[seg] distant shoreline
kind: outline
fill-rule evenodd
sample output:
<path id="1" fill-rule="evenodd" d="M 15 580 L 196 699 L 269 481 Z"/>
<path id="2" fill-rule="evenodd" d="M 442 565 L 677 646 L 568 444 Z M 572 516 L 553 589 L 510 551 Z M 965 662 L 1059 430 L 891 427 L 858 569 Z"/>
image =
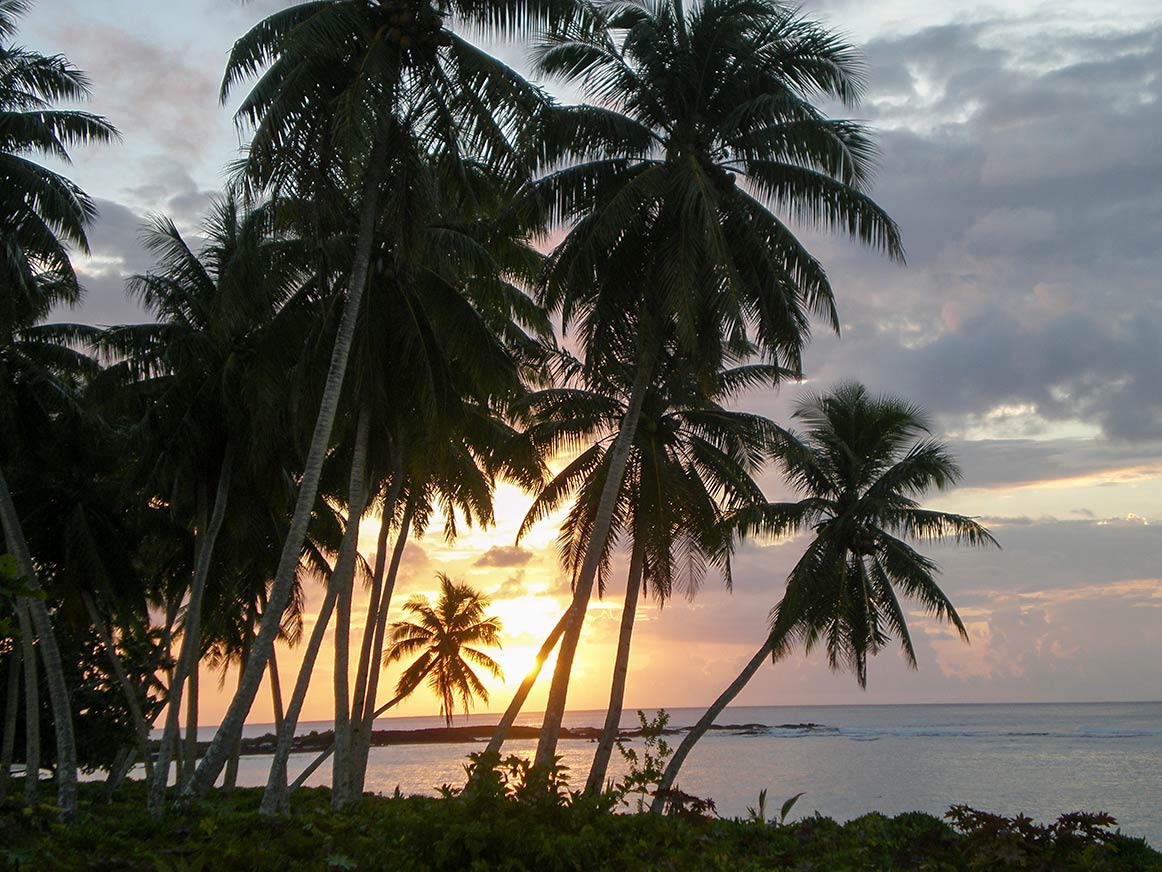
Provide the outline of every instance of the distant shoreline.
<path id="1" fill-rule="evenodd" d="M 371 745 L 375 747 L 397 745 L 483 743 L 490 739 L 496 724 L 420 728 L 407 730 L 372 730 Z M 328 729 L 297 735 L 292 743 L 292 753 L 321 752 L 330 748 L 334 740 L 334 730 Z M 803 730 L 818 729 L 824 725 L 813 723 L 793 723 L 773 725 L 756 723 L 713 725 L 711 731 L 727 731 L 736 733 L 763 732 L 774 729 Z M 271 754 L 276 750 L 277 738 L 273 732 L 261 736 L 242 738 L 241 743 L 241 754 L 247 756 Z M 601 736 L 601 729 L 593 727 L 563 728 L 559 731 L 561 740 L 586 740 L 596 742 Z M 508 732 L 508 740 L 526 740 L 539 738 L 540 727 L 513 725 Z M 618 739 L 630 739 L 641 736 L 641 728 L 619 730 Z M 687 732 L 689 727 L 663 729 L 663 735 L 675 735 Z M 209 741 L 198 741 L 199 754 L 209 747 Z"/>

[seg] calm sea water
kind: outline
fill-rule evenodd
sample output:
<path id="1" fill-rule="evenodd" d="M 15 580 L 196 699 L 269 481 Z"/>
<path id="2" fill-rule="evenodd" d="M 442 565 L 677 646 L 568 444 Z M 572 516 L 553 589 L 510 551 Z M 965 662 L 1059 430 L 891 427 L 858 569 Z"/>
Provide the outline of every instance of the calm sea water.
<path id="1" fill-rule="evenodd" d="M 1073 810 L 1107 811 L 1116 817 L 1123 831 L 1162 847 L 1162 703 L 1098 703 L 1084 704 L 827 706 L 727 708 L 718 724 L 766 724 L 763 730 L 713 732 L 705 737 L 688 758 L 679 785 L 689 793 L 714 799 L 722 816 L 742 816 L 766 788 L 769 808 L 774 814 L 785 798 L 804 791 L 792 817 L 818 812 L 843 820 L 874 810 L 892 814 L 916 809 L 939 815 L 958 802 L 1007 815 L 1022 812 L 1042 821 Z M 441 783 L 463 784 L 465 755 L 481 746 L 472 743 L 372 748 L 366 789 L 379 792 L 432 793 Z M 562 740 L 560 750 L 576 784 L 583 784 L 594 749 L 592 742 Z M 269 758 L 243 757 L 240 769 L 240 784 L 264 785 Z M 441 725 L 440 718 L 391 718 L 377 721 L 378 728 L 411 729 Z M 600 726 L 604 712 L 582 711 L 567 714 L 565 726 Z M 689 726 L 702 714 L 698 709 L 672 709 L 670 726 Z M 533 756 L 535 742 L 521 741 L 506 744 L 505 752 Z M 313 756 L 305 754 L 292 757 L 292 778 Z M 323 766 L 308 783 L 328 784 L 330 767 Z M 299 732 L 329 728 L 330 723 L 303 723 Z M 270 728 L 259 724 L 246 728 L 249 735 L 260 735 Z M 469 723 L 494 723 L 495 716 L 477 715 Z M 622 722 L 628 727 L 638 723 L 632 710 Z M 520 723 L 539 724 L 536 713 L 524 717 Z M 782 728 L 783 724 L 818 724 L 810 728 Z M 622 773 L 615 750 L 613 775 Z"/>

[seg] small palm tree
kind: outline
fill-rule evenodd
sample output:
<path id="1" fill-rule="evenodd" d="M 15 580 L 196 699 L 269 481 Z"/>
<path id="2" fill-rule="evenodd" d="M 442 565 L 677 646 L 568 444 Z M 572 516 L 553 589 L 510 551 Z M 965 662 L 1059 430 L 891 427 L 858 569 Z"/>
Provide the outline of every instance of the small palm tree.
<path id="1" fill-rule="evenodd" d="M 832 669 L 851 668 L 861 688 L 867 685 L 867 658 L 899 638 L 907 664 L 916 669 L 915 652 L 895 588 L 918 602 L 926 612 L 951 623 L 967 642 L 966 630 L 951 602 L 936 583 L 937 565 L 904 541 L 948 541 L 972 546 L 997 545 L 990 532 L 967 516 L 922 509 L 915 499 L 933 487 L 941 491 L 960 479 L 960 469 L 944 443 L 927 438 L 931 428 L 919 408 L 894 397 L 872 397 L 862 385 L 847 382 L 827 394 L 804 397 L 794 417 L 808 426 L 804 437 L 789 432 L 781 436 L 776 455 L 789 483 L 805 498 L 739 510 L 730 521 L 739 534 L 789 535 L 811 528 L 815 536 L 788 577 L 785 595 L 771 612 L 771 630 L 763 645 L 679 745 L 664 774 L 652 810 L 660 810 L 686 756 L 722 710 L 735 698 L 769 655 L 776 660 L 788 655 L 799 641 L 809 653 L 822 643 Z"/>
<path id="2" fill-rule="evenodd" d="M 447 727 L 451 725 L 458 698 L 466 715 L 476 697 L 487 703 L 488 693 L 472 664 L 487 670 L 494 678 L 504 678 L 500 665 L 477 646 L 500 647 L 499 636 L 501 625 L 497 617 L 484 617 L 490 601 L 467 584 L 458 584 L 440 572 L 440 593 L 434 607 L 425 596 L 412 596 L 403 608 L 413 619 L 393 623 L 391 627 L 392 643 L 384 659 L 385 665 L 413 655 L 419 655 L 404 671 L 396 685 L 397 699 L 410 694 L 427 678 L 428 685 L 440 700 Z"/>

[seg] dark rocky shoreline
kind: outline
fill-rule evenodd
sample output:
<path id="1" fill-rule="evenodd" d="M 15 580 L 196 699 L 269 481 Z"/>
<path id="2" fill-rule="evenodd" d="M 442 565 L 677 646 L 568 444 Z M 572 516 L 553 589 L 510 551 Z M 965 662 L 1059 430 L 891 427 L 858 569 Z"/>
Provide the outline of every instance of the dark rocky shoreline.
<path id="1" fill-rule="evenodd" d="M 423 728 L 410 730 L 373 730 L 372 746 L 417 744 L 487 743 L 495 727 L 494 723 L 479 725 Z M 775 729 L 801 730 L 821 728 L 820 724 L 810 723 L 772 725 L 750 723 L 711 726 L 711 731 L 747 734 L 760 734 Z M 323 730 L 300 735 L 295 738 L 292 752 L 324 751 L 333 744 L 333 730 Z M 257 755 L 274 753 L 276 738 L 272 732 L 262 736 L 241 739 L 241 751 L 242 755 Z M 561 740 L 581 740 L 598 741 L 602 730 L 594 727 L 561 728 L 560 735 Z M 540 728 L 532 726 L 513 726 L 509 732 L 508 740 L 526 740 L 539 738 Z M 628 739 L 639 737 L 643 731 L 639 728 L 620 731 L 619 738 Z M 678 735 L 686 732 L 687 728 L 668 728 L 662 731 L 664 735 Z M 204 752 L 209 742 L 199 742 L 199 749 Z"/>

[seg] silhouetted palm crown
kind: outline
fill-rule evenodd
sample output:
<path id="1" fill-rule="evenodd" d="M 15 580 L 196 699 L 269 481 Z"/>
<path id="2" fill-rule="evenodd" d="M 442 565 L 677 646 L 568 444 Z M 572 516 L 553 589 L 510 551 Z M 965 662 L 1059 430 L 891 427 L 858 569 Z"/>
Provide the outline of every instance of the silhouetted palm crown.
<path id="1" fill-rule="evenodd" d="M 928 612 L 951 623 L 966 638 L 964 626 L 948 598 L 936 583 L 937 565 L 905 542 L 947 540 L 970 545 L 996 544 L 991 534 L 971 517 L 921 508 L 915 499 L 932 488 L 943 489 L 957 482 L 961 472 L 944 444 L 927 437 L 929 426 L 917 407 L 894 398 L 871 396 L 861 384 L 845 384 L 824 395 L 805 397 L 794 416 L 807 427 L 805 435 L 786 434 L 777 455 L 789 483 L 805 497 L 797 502 L 772 503 L 761 509 L 742 510 L 735 519 L 740 529 L 779 535 L 812 528 L 814 537 L 789 576 L 784 598 L 772 611 L 772 641 L 776 658 L 788 652 L 796 640 L 804 642 L 808 651 L 823 642 L 832 668 L 851 667 L 861 686 L 866 685 L 867 654 L 875 654 L 894 637 L 900 640 L 907 662 L 915 667 L 915 653 L 895 588 L 916 601 Z"/>
<path id="2" fill-rule="evenodd" d="M 707 0 L 690 12 L 667 0 L 633 2 L 582 3 L 578 15 L 543 39 L 537 53 L 539 70 L 579 86 L 592 105 L 563 108 L 543 136 L 544 160 L 564 162 L 581 155 L 583 161 L 548 174 L 534 188 L 553 220 L 573 227 L 552 256 L 544 288 L 546 304 L 563 312 L 566 329 L 576 320 L 588 353 L 597 356 L 620 320 L 640 315 L 643 331 L 654 322 L 659 340 L 673 325 L 681 349 L 715 357 L 720 345 L 748 334 L 776 361 L 796 371 L 812 313 L 837 324 L 831 287 L 822 266 L 802 246 L 786 221 L 841 231 L 898 259 L 903 255 L 895 224 L 864 193 L 875 151 L 860 124 L 826 118 L 810 101 L 824 98 L 853 105 L 863 85 L 853 50 L 788 7 L 766 0 Z"/>
<path id="3" fill-rule="evenodd" d="M 763 447 L 771 441 L 775 428 L 766 418 L 728 409 L 724 405 L 740 388 L 772 383 L 782 374 L 773 366 L 757 365 L 722 370 L 711 382 L 696 378 L 693 370 L 671 357 L 661 362 L 655 384 L 646 393 L 614 514 L 612 531 L 604 545 L 598 585 L 603 589 L 613 552 L 623 536 L 643 547 L 643 578 L 660 602 L 671 595 L 676 578 L 687 596 L 693 596 L 711 564 L 730 582 L 729 543 L 719 536 L 724 511 L 763 501 L 762 491 L 753 479 L 765 460 Z M 532 439 L 548 455 L 587 446 L 540 491 L 521 526 L 518 537 L 572 499 L 572 507 L 562 524 L 558 541 L 563 563 L 576 575 L 580 570 L 608 473 L 610 445 L 625 414 L 632 373 L 625 365 L 586 375 L 580 362 L 561 354 L 563 387 L 532 393 L 517 409 Z"/>
<path id="4" fill-rule="evenodd" d="M 441 702 L 441 713 L 450 727 L 458 698 L 466 714 L 474 698 L 487 702 L 488 692 L 474 669 L 473 664 L 486 670 L 495 677 L 503 677 L 499 664 L 477 646 L 499 647 L 500 620 L 484 616 L 490 602 L 469 585 L 456 583 L 440 573 L 440 593 L 434 606 L 423 596 L 412 596 L 403 608 L 413 619 L 391 624 L 391 646 L 384 658 L 385 665 L 417 654 L 417 659 L 406 668 L 397 685 L 397 696 L 409 695 L 427 677 L 429 686 Z"/>
<path id="5" fill-rule="evenodd" d="M 71 303 L 79 292 L 67 248 L 69 244 L 87 252 L 86 226 L 97 213 L 91 199 L 69 179 L 35 162 L 35 157 L 48 157 L 68 163 L 70 146 L 94 142 L 106 142 L 116 137 L 116 130 L 102 117 L 81 111 L 53 109 L 55 103 L 84 101 L 89 97 L 89 79 L 61 56 L 48 56 L 8 43 L 15 33 L 16 19 L 30 8 L 28 0 L 0 0 L 0 237 L 0 282 L 7 300 L 34 292 L 37 275 L 48 274 L 56 288 L 69 290 Z M 46 310 L 27 313 L 28 324 L 47 314 Z"/>

